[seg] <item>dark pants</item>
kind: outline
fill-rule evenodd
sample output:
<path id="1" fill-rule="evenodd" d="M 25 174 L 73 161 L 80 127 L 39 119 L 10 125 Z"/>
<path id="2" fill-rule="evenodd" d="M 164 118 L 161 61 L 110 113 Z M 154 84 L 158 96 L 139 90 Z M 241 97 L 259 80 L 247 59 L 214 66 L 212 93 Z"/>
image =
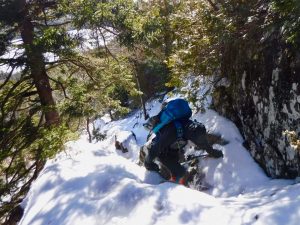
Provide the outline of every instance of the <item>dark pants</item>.
<path id="1" fill-rule="evenodd" d="M 174 176 L 179 178 L 184 176 L 186 171 L 186 170 L 179 162 L 179 156 L 178 151 L 173 149 L 173 150 L 166 154 L 162 154 L 158 156 L 158 159 L 163 166 L 167 168 L 167 170 L 170 174 L 168 175 L 173 176 Z"/>
<path id="2" fill-rule="evenodd" d="M 186 170 L 180 164 L 177 152 L 174 152 L 168 147 L 172 144 L 177 141 L 177 132 L 174 123 L 170 123 L 161 129 L 157 135 L 152 141 L 149 146 L 145 146 L 147 149 L 148 154 L 147 154 L 145 159 L 145 163 L 151 164 L 155 158 L 158 158 L 170 171 L 174 176 L 183 176 Z M 185 140 L 189 140 L 193 142 L 198 148 L 206 150 L 208 152 L 212 150 L 212 147 L 208 143 L 206 137 L 206 130 L 203 124 L 190 120 L 184 120 L 180 121 L 182 125 L 183 129 L 183 137 Z"/>

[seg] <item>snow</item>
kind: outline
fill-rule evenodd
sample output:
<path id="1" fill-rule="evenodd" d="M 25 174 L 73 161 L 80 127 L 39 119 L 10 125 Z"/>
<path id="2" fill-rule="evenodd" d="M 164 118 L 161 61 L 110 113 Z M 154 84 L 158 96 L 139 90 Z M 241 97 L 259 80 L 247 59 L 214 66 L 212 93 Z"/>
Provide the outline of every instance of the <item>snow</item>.
<path id="1" fill-rule="evenodd" d="M 94 49 L 98 47 L 98 45 L 100 46 L 104 46 L 110 42 L 114 37 L 115 35 L 102 29 L 94 31 L 90 29 L 83 29 L 77 30 L 76 29 L 68 31 L 68 34 L 73 38 L 80 40 L 80 48 L 77 49 L 80 51 L 86 51 Z"/>
<path id="2" fill-rule="evenodd" d="M 264 225 L 281 225 L 285 224 L 294 225 L 299 224 L 300 216 L 300 184 L 293 180 L 276 180 L 268 178 L 243 146 L 243 139 L 235 125 L 212 110 L 208 110 L 204 113 L 197 113 L 193 117 L 204 124 L 209 132 L 218 133 L 230 143 L 224 146 L 216 145 L 214 147 L 224 152 L 224 159 L 207 158 L 199 162 L 204 172 L 206 181 L 213 187 L 209 190 L 202 192 L 179 185 L 167 182 L 161 183 L 163 179 L 156 173 L 147 171 L 144 167 L 137 165 L 139 147 L 145 143 L 147 132 L 142 125 L 143 121 L 140 110 L 127 118 L 119 121 L 102 120 L 97 122 L 102 131 L 106 131 L 108 137 L 104 141 L 95 143 L 88 143 L 86 135 L 82 135 L 79 140 L 68 143 L 66 151 L 61 153 L 54 159 L 48 161 L 43 171 L 34 183 L 22 204 L 25 208 L 24 216 L 18 225 L 71 225 L 116 224 L 163 225 L 167 224 L 178 225 L 182 224 L 189 225 L 243 225 L 247 224 Z M 128 146 L 129 152 L 124 154 L 114 148 L 115 135 L 124 140 L 129 140 Z M 152 101 L 146 106 L 150 109 L 150 115 L 155 115 L 159 110 L 161 104 L 157 101 Z M 136 134 L 137 142 L 130 135 L 132 130 Z"/>
<path id="3" fill-rule="evenodd" d="M 12 44 L 3 55 L 0 56 L 0 59 L 4 59 L 17 58 L 23 55 L 24 53 L 24 49 L 20 48 L 20 47 L 23 43 L 21 39 L 17 39 L 13 40 L 11 44 Z M 1 63 L 0 66 L 0 80 L 6 78 L 6 74 L 9 74 L 12 70 L 13 68 L 7 64 Z M 22 71 L 25 68 L 19 67 L 15 67 L 13 73 L 17 73 Z"/>

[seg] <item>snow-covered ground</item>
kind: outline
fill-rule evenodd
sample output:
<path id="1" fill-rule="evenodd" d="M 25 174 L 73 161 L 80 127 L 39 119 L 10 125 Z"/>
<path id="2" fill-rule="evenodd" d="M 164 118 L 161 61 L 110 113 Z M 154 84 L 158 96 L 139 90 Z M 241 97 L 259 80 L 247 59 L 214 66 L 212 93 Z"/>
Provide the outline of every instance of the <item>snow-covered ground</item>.
<path id="1" fill-rule="evenodd" d="M 162 178 L 154 172 L 146 171 L 144 167 L 137 165 L 139 146 L 143 145 L 146 139 L 147 132 L 142 125 L 141 113 L 138 112 L 127 118 L 119 121 L 111 122 L 98 121 L 98 126 L 107 131 L 107 139 L 101 142 L 90 144 L 84 134 L 79 140 L 69 143 L 67 150 L 48 162 L 45 168 L 35 182 L 23 203 L 25 209 L 25 213 L 20 225 L 90 225 L 113 224 L 140 225 L 153 224 L 172 225 L 183 224 L 190 225 L 194 224 L 209 225 L 244 225 L 248 224 L 263 225 L 295 225 L 300 223 L 300 185 L 294 180 L 272 180 L 268 178 L 242 145 L 243 139 L 235 125 L 212 110 L 208 110 L 205 114 L 198 113 L 192 117 L 203 123 L 210 132 L 221 134 L 223 138 L 230 142 L 226 146 L 213 146 L 224 151 L 224 159 L 207 159 L 200 161 L 200 165 L 206 175 L 205 180 L 213 186 L 209 191 L 201 192 L 168 182 L 160 183 Z M 115 149 L 115 134 L 120 139 L 127 140 L 128 153 L 123 153 Z M 154 101 L 147 106 L 152 108 L 149 114 L 154 115 L 159 111 L 160 102 Z M 137 142 L 130 135 L 131 130 L 136 134 Z"/>

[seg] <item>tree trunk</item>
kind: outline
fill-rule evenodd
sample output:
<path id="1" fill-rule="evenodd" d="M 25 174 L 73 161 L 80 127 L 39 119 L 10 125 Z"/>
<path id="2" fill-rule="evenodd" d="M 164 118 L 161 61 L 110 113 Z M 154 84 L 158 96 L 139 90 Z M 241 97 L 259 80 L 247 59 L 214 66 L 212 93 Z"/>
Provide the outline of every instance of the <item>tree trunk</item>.
<path id="1" fill-rule="evenodd" d="M 87 130 L 89 143 L 92 143 L 92 135 L 90 131 L 90 125 L 89 127 L 90 122 L 90 118 L 88 117 L 86 120 L 86 128 Z"/>
<path id="2" fill-rule="evenodd" d="M 32 23 L 30 15 L 26 5 L 26 0 L 20 0 L 20 10 L 22 17 L 19 23 L 21 32 L 21 36 L 23 41 L 25 45 L 25 51 L 27 58 L 27 64 L 30 68 L 33 81 L 40 99 L 41 104 L 43 107 L 43 112 L 45 113 L 46 125 L 57 125 L 59 122 L 59 115 L 55 107 L 55 102 L 52 94 L 52 90 L 50 84 L 49 79 L 47 75 L 46 70 L 43 53 L 39 46 L 34 45 L 34 27 Z"/>
<path id="3" fill-rule="evenodd" d="M 143 94 L 139 94 L 140 99 L 143 112 L 144 116 L 145 121 L 146 120 L 150 117 L 149 116 L 146 109 L 145 101 L 143 97 Z M 141 91 L 141 89 L 139 79 L 136 71 L 135 72 L 134 72 L 137 83 L 138 89 L 140 93 Z M 136 69 L 136 68 L 135 66 L 135 71 Z"/>
<path id="4" fill-rule="evenodd" d="M 164 42 L 165 46 L 164 51 L 166 60 L 171 54 L 172 50 L 172 33 L 170 27 L 171 26 L 170 23 L 169 19 L 171 12 L 170 6 L 170 2 L 166 0 L 164 0 L 164 8 L 161 10 L 163 10 L 163 14 L 165 18 L 164 31 L 163 33 L 164 37 Z"/>

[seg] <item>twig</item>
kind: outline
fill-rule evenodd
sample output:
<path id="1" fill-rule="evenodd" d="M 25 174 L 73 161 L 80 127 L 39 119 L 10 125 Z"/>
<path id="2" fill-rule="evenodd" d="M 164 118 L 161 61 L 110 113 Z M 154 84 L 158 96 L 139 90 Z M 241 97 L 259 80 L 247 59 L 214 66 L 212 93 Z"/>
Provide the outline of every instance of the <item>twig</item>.
<path id="1" fill-rule="evenodd" d="M 102 37 L 105 49 L 106 49 L 106 53 L 107 53 L 112 56 L 112 58 L 118 62 L 119 62 L 117 58 L 113 55 L 107 46 L 106 43 L 105 37 L 102 31 L 100 30 L 102 29 L 98 29 L 100 33 L 100 34 Z"/>
<path id="2" fill-rule="evenodd" d="M 47 77 L 54 82 L 59 84 L 63 91 L 64 95 L 64 97 L 67 99 L 71 99 L 67 96 L 66 91 L 66 90 L 64 86 L 60 81 L 56 80 L 53 78 L 49 76 Z"/>
<path id="3" fill-rule="evenodd" d="M 15 68 L 14 66 L 6 78 L 3 84 L 0 85 L 0 90 L 5 86 L 10 79 L 12 75 Z"/>

